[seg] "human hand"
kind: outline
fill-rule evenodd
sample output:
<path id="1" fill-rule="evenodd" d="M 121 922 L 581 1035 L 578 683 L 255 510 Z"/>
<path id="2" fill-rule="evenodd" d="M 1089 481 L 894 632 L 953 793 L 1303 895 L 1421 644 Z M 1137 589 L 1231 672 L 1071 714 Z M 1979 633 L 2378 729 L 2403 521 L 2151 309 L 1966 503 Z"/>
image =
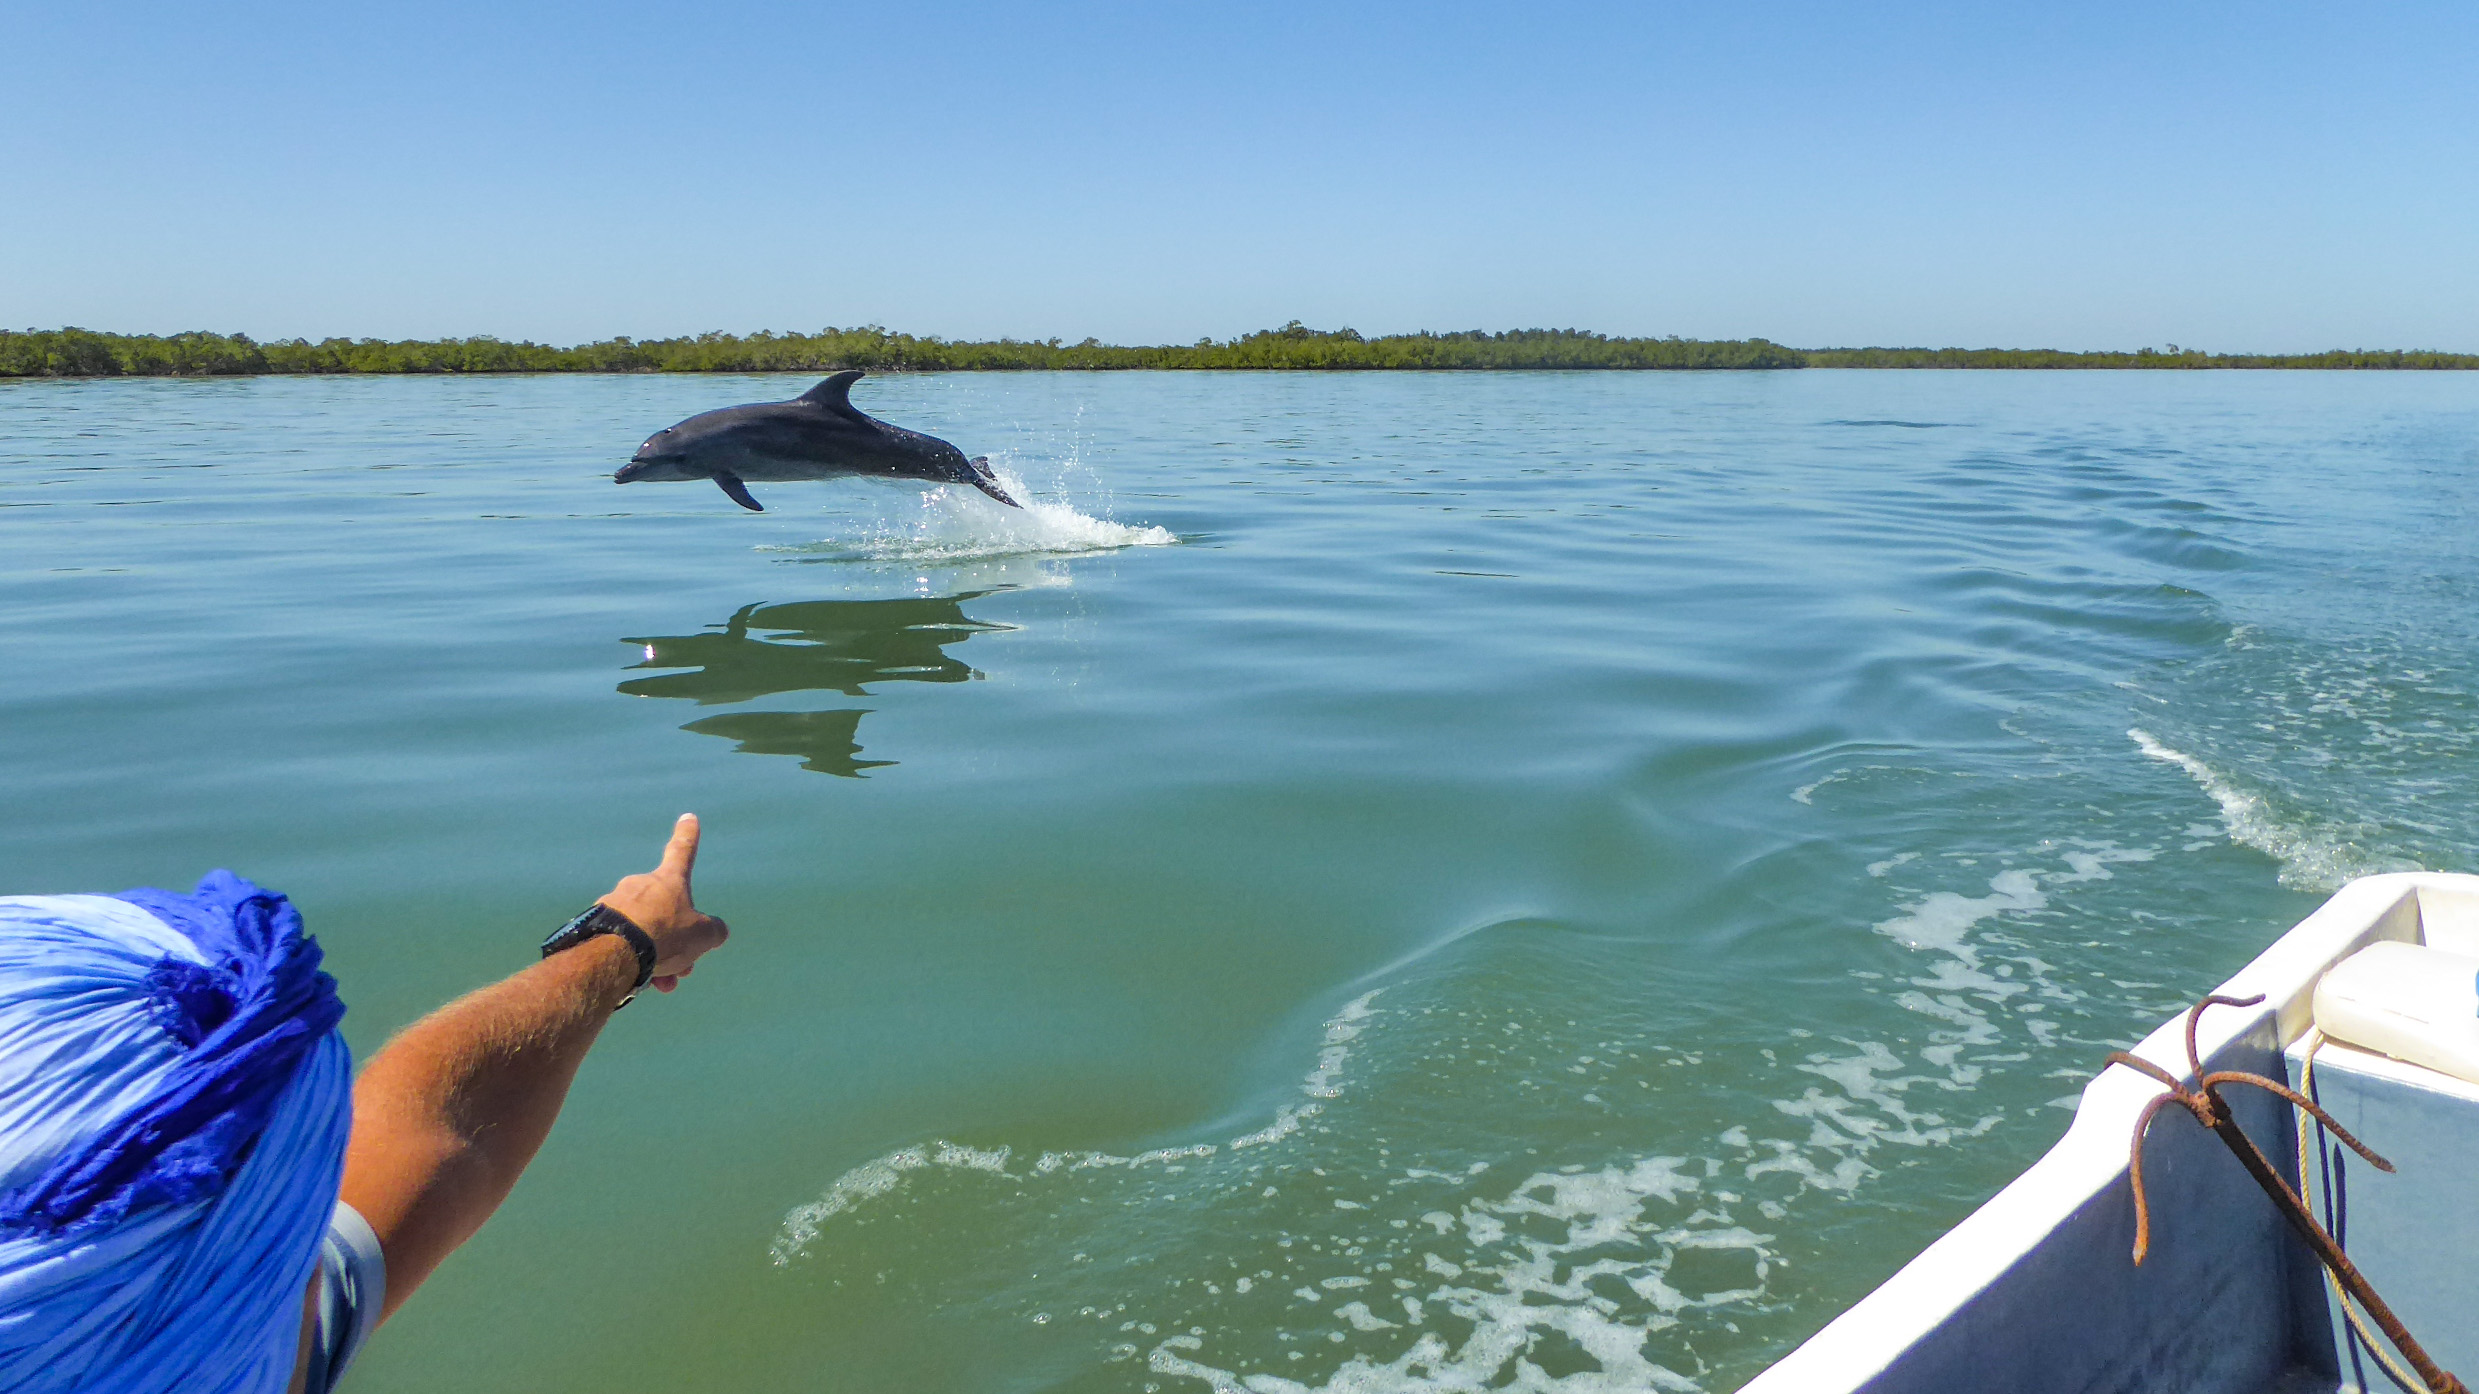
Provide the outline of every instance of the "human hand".
<path id="1" fill-rule="evenodd" d="M 598 902 L 626 916 L 650 936 L 658 956 L 651 985 L 666 993 L 676 989 L 679 979 L 688 975 L 699 957 L 722 944 L 729 935 L 724 921 L 697 911 L 691 897 L 691 875 L 700 839 L 700 823 L 695 814 L 682 814 L 677 821 L 658 867 L 653 872 L 625 877 Z"/>

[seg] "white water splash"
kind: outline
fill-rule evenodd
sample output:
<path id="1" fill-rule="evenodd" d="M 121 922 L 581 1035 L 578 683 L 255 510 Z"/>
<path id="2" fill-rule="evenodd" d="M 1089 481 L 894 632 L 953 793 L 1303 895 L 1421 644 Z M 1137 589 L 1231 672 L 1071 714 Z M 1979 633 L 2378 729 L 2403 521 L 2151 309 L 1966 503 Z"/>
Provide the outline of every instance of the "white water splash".
<path id="1" fill-rule="evenodd" d="M 915 490 L 908 485 L 873 517 L 859 521 L 854 535 L 824 539 L 804 545 L 761 548 L 824 560 L 887 561 L 939 563 L 1031 554 L 1071 554 L 1176 543 L 1176 536 L 1163 527 L 1125 524 L 1085 513 L 1065 501 L 1046 501 L 1010 466 L 994 458 L 990 466 L 1008 493 L 1024 505 L 1013 509 L 959 484 Z"/>

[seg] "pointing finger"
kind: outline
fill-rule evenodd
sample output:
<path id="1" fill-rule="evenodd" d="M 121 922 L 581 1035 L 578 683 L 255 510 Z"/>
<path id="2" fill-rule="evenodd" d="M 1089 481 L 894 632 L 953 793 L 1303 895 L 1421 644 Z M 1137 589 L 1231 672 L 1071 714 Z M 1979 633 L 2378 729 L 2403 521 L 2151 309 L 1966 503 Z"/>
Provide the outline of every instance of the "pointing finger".
<path id="1" fill-rule="evenodd" d="M 697 853 L 700 837 L 700 824 L 696 814 L 689 813 L 679 816 L 664 852 L 658 872 L 674 873 L 685 882 L 689 880 Z"/>

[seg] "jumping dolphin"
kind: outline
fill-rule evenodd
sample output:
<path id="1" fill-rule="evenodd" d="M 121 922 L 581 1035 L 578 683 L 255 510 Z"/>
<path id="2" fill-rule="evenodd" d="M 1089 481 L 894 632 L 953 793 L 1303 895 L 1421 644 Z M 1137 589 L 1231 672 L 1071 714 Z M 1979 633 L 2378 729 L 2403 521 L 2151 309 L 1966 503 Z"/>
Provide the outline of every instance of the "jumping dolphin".
<path id="1" fill-rule="evenodd" d="M 735 502 L 751 511 L 765 511 L 747 490 L 746 481 L 783 481 L 865 476 L 969 485 L 1001 503 L 1021 508 L 999 485 L 982 456 L 968 460 L 953 444 L 872 418 L 851 405 L 847 393 L 864 372 L 850 369 L 833 375 L 791 401 L 743 405 L 699 413 L 649 437 L 614 477 L 617 483 L 711 479 Z"/>

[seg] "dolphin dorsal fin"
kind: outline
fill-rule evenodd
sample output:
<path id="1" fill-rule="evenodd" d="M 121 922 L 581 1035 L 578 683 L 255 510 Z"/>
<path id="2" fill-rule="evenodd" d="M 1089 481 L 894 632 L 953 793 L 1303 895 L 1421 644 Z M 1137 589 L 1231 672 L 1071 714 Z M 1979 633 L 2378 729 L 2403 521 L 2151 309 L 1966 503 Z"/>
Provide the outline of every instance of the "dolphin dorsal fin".
<path id="1" fill-rule="evenodd" d="M 803 402 L 840 414 L 857 417 L 863 415 L 850 402 L 848 396 L 851 386 L 865 374 L 862 370 L 846 370 L 832 375 L 795 400 Z"/>

